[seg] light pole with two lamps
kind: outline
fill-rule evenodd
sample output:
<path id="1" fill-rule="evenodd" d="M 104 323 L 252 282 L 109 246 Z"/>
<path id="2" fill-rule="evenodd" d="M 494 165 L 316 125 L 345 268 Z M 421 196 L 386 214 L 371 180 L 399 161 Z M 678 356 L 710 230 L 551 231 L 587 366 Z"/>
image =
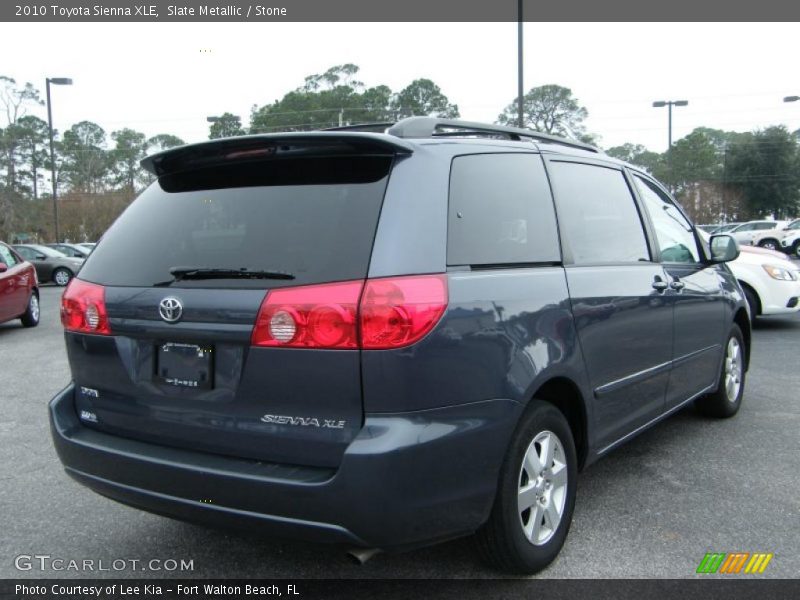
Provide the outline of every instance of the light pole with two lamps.
<path id="1" fill-rule="evenodd" d="M 671 191 L 672 188 L 672 161 L 671 157 L 672 141 L 672 109 L 674 105 L 680 107 L 689 105 L 687 100 L 680 100 L 674 101 L 670 100 L 668 101 L 656 101 L 652 103 L 652 106 L 657 108 L 668 107 L 668 142 L 667 157 L 670 176 L 670 181 L 669 185 Z"/>

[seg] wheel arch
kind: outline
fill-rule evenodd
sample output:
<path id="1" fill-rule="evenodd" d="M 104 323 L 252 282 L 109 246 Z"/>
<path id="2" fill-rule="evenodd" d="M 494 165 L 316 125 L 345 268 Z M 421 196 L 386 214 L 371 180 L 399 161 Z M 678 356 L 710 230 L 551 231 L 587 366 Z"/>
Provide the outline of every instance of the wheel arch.
<path id="1" fill-rule="evenodd" d="M 587 411 L 584 397 L 578 385 L 569 378 L 562 376 L 555 376 L 542 383 L 533 394 L 531 399 L 541 400 L 553 405 L 563 414 L 569 424 L 575 443 L 579 470 L 583 469 L 586 463 L 589 448 Z"/>
<path id="2" fill-rule="evenodd" d="M 740 307 L 734 315 L 734 323 L 739 326 L 744 339 L 745 349 L 745 371 L 749 368 L 751 349 L 751 324 L 746 311 L 745 307 Z"/>
<path id="3" fill-rule="evenodd" d="M 761 297 L 757 290 L 754 287 L 743 280 L 737 278 L 738 282 L 744 290 L 748 290 L 753 293 L 757 302 L 758 312 L 754 315 L 754 317 L 762 314 L 763 308 L 761 301 Z"/>

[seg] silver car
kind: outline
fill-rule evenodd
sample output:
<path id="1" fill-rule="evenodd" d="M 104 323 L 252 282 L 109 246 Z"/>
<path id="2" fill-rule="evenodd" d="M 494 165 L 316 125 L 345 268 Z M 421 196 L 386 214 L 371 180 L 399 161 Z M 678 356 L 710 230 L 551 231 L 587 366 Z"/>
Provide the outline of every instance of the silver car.
<path id="1" fill-rule="evenodd" d="M 30 244 L 13 245 L 13 247 L 24 259 L 32 263 L 36 270 L 39 281 L 44 283 L 51 281 L 62 287 L 67 285 L 74 275 L 77 274 L 84 262 L 84 259 L 69 257 L 59 251 L 44 245 Z"/>

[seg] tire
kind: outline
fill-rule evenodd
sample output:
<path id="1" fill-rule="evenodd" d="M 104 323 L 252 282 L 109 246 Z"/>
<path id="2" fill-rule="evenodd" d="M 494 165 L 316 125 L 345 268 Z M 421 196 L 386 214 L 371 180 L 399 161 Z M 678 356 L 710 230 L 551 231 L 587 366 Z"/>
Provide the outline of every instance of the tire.
<path id="1" fill-rule="evenodd" d="M 53 282 L 57 285 L 61 287 L 66 286 L 74 275 L 71 270 L 61 267 L 63 268 L 58 268 L 53 272 L 52 277 Z"/>
<path id="2" fill-rule="evenodd" d="M 26 327 L 36 327 L 39 323 L 40 317 L 39 294 L 34 290 L 31 295 L 26 311 L 20 318 L 23 326 Z"/>
<path id="3" fill-rule="evenodd" d="M 476 534 L 477 549 L 483 560 L 493 567 L 508 573 L 529 575 L 540 571 L 554 560 L 564 544 L 571 522 L 574 507 L 577 483 L 577 457 L 571 429 L 563 414 L 551 404 L 533 399 L 518 425 L 501 468 L 497 493 L 489 519 Z M 531 500 L 530 508 L 520 510 Z M 542 470 L 542 462 L 551 463 Z M 539 460 L 549 456 L 549 461 Z"/>
<path id="4" fill-rule="evenodd" d="M 702 397 L 695 402 L 696 407 L 703 415 L 716 418 L 728 418 L 734 416 L 738 411 L 741 405 L 744 391 L 746 374 L 744 366 L 745 356 L 745 346 L 740 328 L 734 324 L 729 335 L 724 348 L 724 356 L 717 388 L 714 392 Z"/>
<path id="5" fill-rule="evenodd" d="M 775 251 L 780 251 L 780 246 L 777 240 L 770 238 L 759 241 L 758 245 L 763 248 Z"/>
<path id="6" fill-rule="evenodd" d="M 742 288 L 744 292 L 745 298 L 750 310 L 750 317 L 751 325 L 755 324 L 756 320 L 760 313 L 760 302 L 758 297 L 754 290 L 749 287 L 742 285 Z"/>

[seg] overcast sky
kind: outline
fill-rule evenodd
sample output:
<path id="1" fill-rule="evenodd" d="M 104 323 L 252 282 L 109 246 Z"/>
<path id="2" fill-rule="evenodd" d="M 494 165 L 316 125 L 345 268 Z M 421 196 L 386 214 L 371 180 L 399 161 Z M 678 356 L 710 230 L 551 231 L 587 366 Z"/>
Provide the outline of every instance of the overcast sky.
<path id="1" fill-rule="evenodd" d="M 369 23 L 365 24 L 179 23 L 135 24 L 69 23 L 0 23 L 0 74 L 34 83 L 44 93 L 44 77 L 72 77 L 73 87 L 53 87 L 54 126 L 62 131 L 82 119 L 97 122 L 108 132 L 128 126 L 147 134 L 172 133 L 189 142 L 208 138 L 207 116 L 229 111 L 241 115 L 246 124 L 252 105 L 269 103 L 302 84 L 305 76 L 348 61 L 361 67 L 359 78 L 368 86 L 386 84 L 396 92 L 417 77 L 431 78 L 460 109 L 462 118 L 492 122 L 515 97 L 517 88 L 516 23 L 487 24 Z M 667 111 L 650 107 L 653 100 L 687 99 L 690 106 L 674 109 L 674 140 L 701 126 L 743 131 L 779 124 L 800 129 L 800 102 L 782 103 L 783 96 L 800 94 L 800 26 L 796 23 L 761 24 L 529 23 L 525 25 L 525 88 L 552 83 L 568 87 L 590 114 L 586 124 L 605 148 L 631 141 L 661 152 L 667 146 Z M 45 109 L 32 111 L 46 119 Z"/>

